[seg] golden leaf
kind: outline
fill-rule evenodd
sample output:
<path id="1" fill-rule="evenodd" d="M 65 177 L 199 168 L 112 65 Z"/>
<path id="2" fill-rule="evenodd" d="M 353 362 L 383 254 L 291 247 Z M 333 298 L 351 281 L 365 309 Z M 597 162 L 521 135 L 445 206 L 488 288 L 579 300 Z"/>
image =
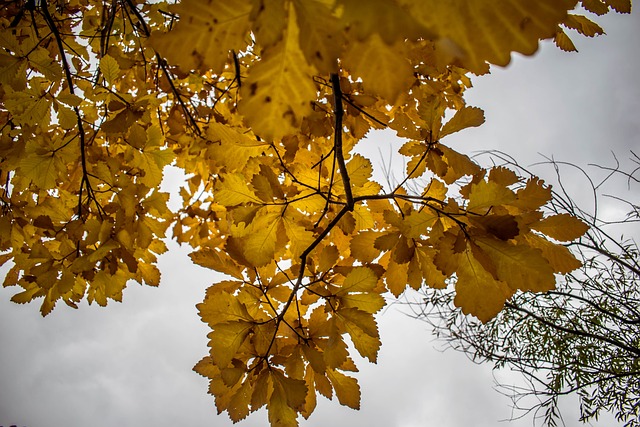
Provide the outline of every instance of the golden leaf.
<path id="1" fill-rule="evenodd" d="M 379 233 L 372 231 L 363 231 L 352 237 L 350 245 L 352 256 L 356 259 L 363 262 L 371 262 L 380 255 L 380 250 L 376 249 L 375 244 L 375 240 L 380 236 Z"/>
<path id="2" fill-rule="evenodd" d="M 607 5 L 615 10 L 620 13 L 631 13 L 631 7 L 632 9 L 631 0 L 604 0 Z"/>
<path id="3" fill-rule="evenodd" d="M 250 233 L 243 237 L 242 246 L 244 256 L 252 265 L 257 267 L 266 265 L 274 259 L 276 250 L 279 246 L 278 237 L 280 225 L 280 212 L 274 211 L 265 211 L 258 214 L 250 226 Z"/>
<path id="4" fill-rule="evenodd" d="M 230 399 L 227 411 L 233 422 L 237 422 L 245 418 L 249 415 L 249 407 L 251 400 L 251 391 L 252 386 L 249 381 L 242 382 L 242 384 Z"/>
<path id="5" fill-rule="evenodd" d="M 592 37 L 604 34 L 604 30 L 597 24 L 586 17 L 582 15 L 569 14 L 563 22 L 563 24 L 567 27 L 575 30 L 579 33 L 588 37 Z"/>
<path id="6" fill-rule="evenodd" d="M 225 323 L 219 323 L 214 326 L 212 331 L 208 336 L 210 340 L 209 345 L 211 348 L 211 357 L 215 364 L 221 368 L 228 366 L 245 339 L 252 329 L 252 325 L 244 321 L 233 321 Z"/>
<path id="7" fill-rule="evenodd" d="M 414 18 L 421 24 L 435 33 L 439 38 L 452 41 L 461 51 L 457 55 L 463 67 L 477 74 L 482 74 L 489 71 L 485 61 L 494 64 L 504 66 L 510 62 L 512 52 L 518 52 L 530 56 L 537 50 L 539 40 L 554 36 L 558 24 L 566 17 L 567 13 L 575 4 L 576 0 L 542 0 L 533 2 L 526 0 L 478 0 L 472 1 L 460 0 L 445 2 L 430 0 L 415 2 L 407 0 L 402 0 Z"/>
<path id="8" fill-rule="evenodd" d="M 577 48 L 575 46 L 573 42 L 563 29 L 559 29 L 554 37 L 554 42 L 558 48 L 566 52 L 577 52 Z"/>
<path id="9" fill-rule="evenodd" d="M 270 371 L 270 378 L 272 379 L 273 389 L 267 405 L 268 415 L 271 426 L 293 427 L 297 427 L 297 413 L 293 408 L 289 397 L 291 393 L 291 383 L 284 382 L 285 377 L 277 371 Z M 302 403 L 306 394 L 306 387 L 303 381 L 300 381 L 301 386 L 297 388 L 304 388 L 304 394 L 302 394 Z"/>
<path id="10" fill-rule="evenodd" d="M 222 175 L 221 179 L 216 183 L 215 196 L 214 196 L 217 203 L 224 206 L 236 206 L 249 203 L 260 203 L 261 201 L 252 189 L 250 185 L 243 174 L 237 172 Z"/>
<path id="11" fill-rule="evenodd" d="M 554 270 L 539 249 L 523 245 L 518 245 L 488 237 L 478 237 L 474 241 L 490 258 L 495 265 L 498 277 L 501 281 L 507 284 L 513 289 L 542 292 L 554 289 L 555 285 Z"/>
<path id="12" fill-rule="evenodd" d="M 336 370 L 330 368 L 327 372 L 327 375 L 336 393 L 336 395 L 340 403 L 351 408 L 356 409 L 360 409 L 360 388 L 356 379 L 343 374 Z"/>
<path id="13" fill-rule="evenodd" d="M 540 221 L 531 225 L 531 228 L 535 229 L 556 240 L 563 241 L 572 241 L 582 236 L 590 227 L 580 220 L 568 214 L 557 214 L 543 219 Z"/>
<path id="14" fill-rule="evenodd" d="M 354 78 L 361 77 L 367 90 L 384 98 L 389 104 L 393 104 L 401 93 L 407 90 L 414 80 L 411 65 L 407 59 L 404 42 L 399 40 L 389 47 L 378 34 L 374 32 L 366 42 L 352 42 L 342 57 L 343 66 L 351 73 Z"/>
<path id="15" fill-rule="evenodd" d="M 476 213 L 484 213 L 493 207 L 508 204 L 516 200 L 516 196 L 513 191 L 505 187 L 494 182 L 481 180 L 480 182 L 471 185 L 471 190 L 469 196 L 469 202 L 467 208 L 468 211 Z"/>
<path id="16" fill-rule="evenodd" d="M 188 254 L 189 256 L 194 263 L 204 267 L 209 268 L 234 277 L 240 280 L 243 280 L 242 272 L 242 268 L 237 264 L 224 252 L 211 248 L 206 247 Z"/>
<path id="17" fill-rule="evenodd" d="M 383 0 L 369 0 L 366 7 L 362 8 L 362 3 L 358 0 L 342 0 L 338 2 L 344 9 L 341 18 L 344 26 L 349 28 L 357 40 L 362 41 L 370 39 L 373 34 L 377 34 L 389 45 L 407 38 L 415 40 L 422 38 L 429 38 L 433 37 L 426 29 L 416 22 L 412 15 L 404 8 L 399 6 L 394 2 Z"/>
<path id="18" fill-rule="evenodd" d="M 300 47 L 305 56 L 307 62 L 323 73 L 337 72 L 338 66 L 337 60 L 345 43 L 343 34 L 340 30 L 338 20 L 334 15 L 329 5 L 323 2 L 315 0 L 294 0 L 293 3 L 300 29 L 299 38 Z"/>
<path id="19" fill-rule="evenodd" d="M 59 171 L 63 166 L 61 160 L 53 153 L 46 155 L 40 155 L 33 153 L 26 156 L 20 161 L 19 166 L 21 172 L 25 177 L 29 179 L 39 188 L 43 190 L 55 188 L 59 177 Z"/>
<path id="20" fill-rule="evenodd" d="M 101 58 L 99 63 L 100 67 L 100 71 L 105 79 L 109 85 L 113 85 L 118 77 L 120 73 L 120 69 L 119 65 L 115 59 L 111 56 L 107 54 Z"/>
<path id="21" fill-rule="evenodd" d="M 386 287 L 395 297 L 399 297 L 406 288 L 408 283 L 408 263 L 398 263 L 391 259 L 388 254 L 385 276 L 385 283 Z"/>
<path id="22" fill-rule="evenodd" d="M 185 71 L 196 70 L 205 71 L 210 69 L 217 73 L 222 72 L 229 58 L 230 50 L 241 51 L 247 46 L 247 36 L 250 28 L 249 13 L 251 9 L 251 2 L 244 0 L 235 1 L 231 4 L 222 0 L 211 0 L 204 2 L 197 0 L 184 0 L 170 8 L 181 17 L 173 29 L 166 33 L 153 33 L 148 43 L 162 55 L 174 63 L 179 65 Z"/>
<path id="23" fill-rule="evenodd" d="M 555 272 L 561 274 L 566 274 L 582 266 L 582 264 L 571 252 L 568 248 L 562 245 L 556 244 L 546 239 L 530 233 L 524 236 L 524 238 L 529 245 L 540 250 L 542 252 L 542 256 L 547 260 Z"/>
<path id="24" fill-rule="evenodd" d="M 207 295 L 203 303 L 198 304 L 199 314 L 203 321 L 207 323 L 212 327 L 220 323 L 229 322 L 237 322 L 242 321 L 245 323 L 251 322 L 253 319 L 249 314 L 245 305 L 228 292 L 221 290 Z M 216 284 L 212 289 L 215 290 L 225 286 L 224 282 Z"/>
<path id="25" fill-rule="evenodd" d="M 337 316 L 341 317 L 342 322 L 341 329 L 348 333 L 356 349 L 362 357 L 366 358 L 373 363 L 377 362 L 377 357 L 381 344 L 376 324 L 372 314 L 353 308 L 346 308 L 338 311 Z"/>
<path id="26" fill-rule="evenodd" d="M 485 120 L 483 110 L 476 107 L 463 107 L 461 110 L 457 110 L 453 117 L 442 127 L 439 134 L 439 138 L 441 138 L 469 127 L 476 127 L 483 124 Z"/>
<path id="27" fill-rule="evenodd" d="M 550 201 L 552 197 L 551 189 L 549 186 L 545 186 L 543 181 L 535 177 L 531 177 L 527 182 L 524 188 L 519 189 L 516 193 L 517 200 L 511 204 L 527 211 L 534 211 Z"/>
<path id="28" fill-rule="evenodd" d="M 284 38 L 265 51 L 259 63 L 252 67 L 248 76 L 241 89 L 241 100 L 238 108 L 245 118 L 247 123 L 257 135 L 266 140 L 279 139 L 288 134 L 294 134 L 304 118 L 311 113 L 311 103 L 316 97 L 316 88 L 312 78 L 316 70 L 308 64 L 299 44 L 299 28 L 294 14 L 289 14 L 286 31 Z"/>
<path id="29" fill-rule="evenodd" d="M 473 315 L 483 322 L 487 321 L 494 317 L 503 307 L 505 302 L 514 292 L 507 284 L 494 278 L 480 263 L 473 255 L 469 249 L 456 256 L 458 266 L 456 272 L 457 278 L 455 286 L 456 294 L 454 301 L 455 305 L 461 308 L 464 313 Z"/>
<path id="30" fill-rule="evenodd" d="M 366 267 L 357 267 L 350 272 L 345 279 L 340 289 L 335 295 L 343 295 L 352 292 L 371 292 L 376 285 L 377 278 L 372 270 Z"/>

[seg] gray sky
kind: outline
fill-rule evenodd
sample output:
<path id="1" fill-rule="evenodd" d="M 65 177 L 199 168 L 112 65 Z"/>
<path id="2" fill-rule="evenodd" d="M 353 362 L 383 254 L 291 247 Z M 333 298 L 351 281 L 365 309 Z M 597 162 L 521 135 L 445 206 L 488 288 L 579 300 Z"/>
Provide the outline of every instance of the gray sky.
<path id="1" fill-rule="evenodd" d="M 206 394 L 207 381 L 190 370 L 207 351 L 207 327 L 199 321 L 194 305 L 201 301 L 206 287 L 217 280 L 214 274 L 190 263 L 187 249 L 171 244 L 169 253 L 161 257 L 162 285 L 157 289 L 131 284 L 124 294 L 124 304 L 110 303 L 106 309 L 85 304 L 77 311 L 60 304 L 46 320 L 40 317 L 37 304 L 22 306 L 8 302 L 16 290 L 0 288 L 0 426 L 52 427 L 171 426 L 181 425 L 222 427 L 233 425 L 225 414 L 216 415 L 212 397 Z M 518 57 L 507 70 L 495 69 L 491 75 L 474 79 L 475 87 L 467 92 L 468 103 L 485 109 L 487 124 L 453 135 L 444 142 L 466 153 L 487 149 L 500 149 L 516 157 L 524 166 L 542 160 L 538 152 L 578 164 L 609 161 L 611 149 L 625 159 L 630 148 L 640 151 L 640 85 L 637 80 L 640 67 L 640 14 L 600 18 L 607 35 L 593 40 L 576 39 L 580 54 L 567 54 L 546 43 L 534 59 Z M 363 426 L 408 427 L 431 426 L 447 427 L 532 426 L 531 418 L 507 424 L 497 422 L 510 417 L 509 400 L 493 390 L 493 377 L 489 366 L 476 366 L 454 351 L 438 352 L 426 325 L 404 315 L 400 306 L 391 306 L 379 318 L 383 345 L 377 366 L 360 361 L 361 411 L 354 411 L 319 397 L 319 406 L 304 426 L 358 427 Z M 244 427 L 267 426 L 266 414 L 263 410 L 237 425 Z M 579 197 L 586 196 L 581 181 L 572 180 L 568 188 Z M 568 427 L 579 426 L 573 406 L 564 415 Z M 383 154 L 394 141 L 376 136 L 372 146 L 381 146 Z M 535 169 L 544 179 L 550 168 Z M 606 419 L 597 425 L 615 426 Z"/>

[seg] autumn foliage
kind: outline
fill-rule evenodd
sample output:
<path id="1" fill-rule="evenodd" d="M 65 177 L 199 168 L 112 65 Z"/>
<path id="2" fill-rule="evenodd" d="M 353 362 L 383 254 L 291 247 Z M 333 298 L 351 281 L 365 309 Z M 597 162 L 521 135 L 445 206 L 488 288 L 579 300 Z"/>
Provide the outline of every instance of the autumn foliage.
<path id="1" fill-rule="evenodd" d="M 541 39 L 554 37 L 561 48 L 570 51 L 573 46 L 559 24 L 591 37 L 603 31 L 583 15 L 567 14 L 577 3 L 570 0 L 370 0 L 365 3 L 354 0 L 185 0 L 175 4 L 134 0 L 10 1 L 0 12 L 0 208 L 0 265 L 12 261 L 3 285 L 21 288 L 12 300 L 22 304 L 40 298 L 42 315 L 48 315 L 59 300 L 74 308 L 82 299 L 104 306 L 109 299 L 120 301 L 129 279 L 155 287 L 161 282 L 156 257 L 166 251 L 166 236 L 193 247 L 192 262 L 226 275 L 227 279 L 212 285 L 197 310 L 210 328 L 210 352 L 194 369 L 208 378 L 217 407 L 236 421 L 266 405 L 273 426 L 296 426 L 298 414 L 307 417 L 314 411 L 317 393 L 357 409 L 361 398 L 350 350 L 374 362 L 381 344 L 374 315 L 385 305 L 385 294 L 399 295 L 407 288 L 456 286 L 455 304 L 483 321 L 492 318 L 516 291 L 546 291 L 555 287 L 554 273 L 567 273 L 581 265 L 561 243 L 582 236 L 587 226 L 567 214 L 544 217 L 540 208 L 551 199 L 550 189 L 536 177 L 525 180 L 506 168 L 483 169 L 466 156 L 443 144 L 447 135 L 484 123 L 483 110 L 465 104 L 463 93 L 471 86 L 470 75 L 488 73 L 489 64 L 507 65 L 513 52 L 533 54 Z M 372 129 L 390 128 L 407 141 L 397 151 L 408 159 L 404 179 L 389 189 L 372 180 L 372 162 L 353 149 Z M 170 195 L 159 188 L 167 164 L 183 169 L 188 179 L 178 190 L 183 204 L 176 212 L 166 207 Z M 582 0 L 582 6 L 593 13 L 629 12 L 629 0 Z"/>

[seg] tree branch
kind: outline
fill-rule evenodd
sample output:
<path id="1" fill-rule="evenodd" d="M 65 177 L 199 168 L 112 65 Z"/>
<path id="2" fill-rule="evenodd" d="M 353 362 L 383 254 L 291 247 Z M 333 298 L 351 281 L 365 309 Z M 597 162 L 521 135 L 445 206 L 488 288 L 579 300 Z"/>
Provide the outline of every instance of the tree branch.
<path id="1" fill-rule="evenodd" d="M 334 105 L 335 124 L 334 145 L 335 149 L 334 150 L 342 178 L 349 211 L 352 211 L 354 207 L 354 201 L 351 188 L 350 178 L 348 174 L 344 157 L 342 146 L 343 119 L 344 111 L 342 101 L 342 93 L 340 85 L 340 77 L 336 73 L 330 74 L 333 90 L 335 107 Z"/>

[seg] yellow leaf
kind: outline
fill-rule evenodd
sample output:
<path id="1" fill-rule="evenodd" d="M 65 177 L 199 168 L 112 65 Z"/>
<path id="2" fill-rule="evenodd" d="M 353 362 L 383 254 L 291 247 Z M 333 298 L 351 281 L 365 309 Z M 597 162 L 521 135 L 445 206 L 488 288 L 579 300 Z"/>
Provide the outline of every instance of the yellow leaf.
<path id="1" fill-rule="evenodd" d="M 437 200 L 442 201 L 446 200 L 446 196 L 448 189 L 439 179 L 433 178 L 425 188 L 422 194 L 424 198 L 430 199 L 429 198 Z"/>
<path id="2" fill-rule="evenodd" d="M 61 102 L 72 107 L 77 107 L 81 105 L 82 99 L 76 95 L 68 92 L 62 92 L 56 95 L 56 101 Z"/>
<path id="3" fill-rule="evenodd" d="M 280 212 L 267 212 L 264 213 L 260 212 L 251 224 L 250 229 L 251 232 L 243 238 L 243 253 L 245 257 L 253 266 L 258 267 L 266 265 L 274 259 L 276 248 L 278 248 L 278 238 L 281 221 Z"/>
<path id="4" fill-rule="evenodd" d="M 336 314 L 343 321 L 340 329 L 348 333 L 355 347 L 362 357 L 366 358 L 373 363 L 377 362 L 377 357 L 381 344 L 378 331 L 377 326 L 372 314 L 353 308 L 339 309 Z"/>
<path id="5" fill-rule="evenodd" d="M 559 28 L 554 38 L 554 42 L 558 48 L 566 52 L 577 52 L 577 48 L 575 46 L 573 42 L 570 38 L 566 33 L 566 32 Z"/>
<path id="6" fill-rule="evenodd" d="M 77 125 L 78 119 L 76 113 L 72 110 L 66 107 L 60 105 L 57 110 L 58 118 L 59 123 L 62 128 L 68 130 L 73 128 Z"/>
<path id="7" fill-rule="evenodd" d="M 532 233 L 530 233 L 524 236 L 525 241 L 531 246 L 540 250 L 541 250 L 543 256 L 549 263 L 555 272 L 561 274 L 566 274 L 582 266 L 582 264 L 571 252 L 568 248 L 562 245 L 556 244 L 544 238 L 538 236 Z"/>
<path id="8" fill-rule="evenodd" d="M 227 407 L 227 412 L 234 423 L 244 419 L 249 415 L 249 406 L 251 401 L 252 391 L 252 387 L 250 381 L 245 381 L 232 396 Z"/>
<path id="9" fill-rule="evenodd" d="M 376 292 L 368 292 L 366 293 L 350 293 L 339 297 L 341 307 L 348 308 L 355 308 L 363 312 L 374 314 L 384 307 L 386 303 L 384 298 Z"/>
<path id="10" fill-rule="evenodd" d="M 227 172 L 240 171 L 245 168 L 249 159 L 262 155 L 267 148 L 268 145 L 249 136 L 230 126 L 212 122 L 209 125 L 206 132 L 207 138 L 214 143 L 208 146 L 207 151 L 211 157 Z"/>
<path id="11" fill-rule="evenodd" d="M 26 86 L 26 78 L 25 80 L 27 64 L 27 59 L 15 57 L 16 56 L 5 54 L 3 51 L 0 55 L 0 82 L 4 85 L 10 86 L 15 89 L 19 90 Z"/>
<path id="12" fill-rule="evenodd" d="M 344 364 L 348 358 L 349 353 L 347 347 L 347 346 L 342 337 L 343 332 L 338 330 L 336 326 L 336 319 L 332 318 L 329 322 L 330 333 L 322 354 L 326 368 L 337 368 Z"/>
<path id="13" fill-rule="evenodd" d="M 443 289 L 447 287 L 446 281 L 447 277 L 436 267 L 434 262 L 435 252 L 433 249 L 426 247 L 418 247 L 416 250 L 416 256 L 419 262 L 420 268 L 424 282 L 429 287 L 437 289 Z"/>
<path id="14" fill-rule="evenodd" d="M 575 5 L 576 0 L 476 0 L 472 1 L 464 0 L 447 1 L 433 0 L 416 1 L 402 0 L 414 18 L 425 27 L 431 30 L 441 39 L 451 40 L 462 52 L 457 54 L 463 67 L 477 74 L 489 71 L 485 61 L 494 64 L 504 66 L 510 62 L 511 52 L 517 52 L 527 55 L 532 54 L 538 49 L 538 40 L 551 37 L 555 34 L 557 26 L 566 16 L 568 11 Z"/>
<path id="15" fill-rule="evenodd" d="M 54 188 L 56 187 L 59 174 L 58 168 L 63 168 L 64 166 L 59 158 L 53 154 L 43 155 L 38 155 L 33 153 L 26 156 L 20 161 L 19 165 L 22 175 L 29 179 L 39 188 L 43 190 Z"/>
<path id="16" fill-rule="evenodd" d="M 489 182 L 482 180 L 481 181 L 471 186 L 471 190 L 469 196 L 469 202 L 467 208 L 468 211 L 476 213 L 483 213 L 487 212 L 489 208 L 508 204 L 516 200 L 516 195 L 509 189 L 494 182 Z"/>
<path id="17" fill-rule="evenodd" d="M 103 56 L 100 60 L 100 71 L 109 85 L 113 85 L 118 77 L 119 77 L 120 69 L 118 62 L 111 56 L 107 54 Z"/>
<path id="18" fill-rule="evenodd" d="M 371 38 L 373 34 L 379 35 L 387 45 L 391 45 L 398 41 L 402 41 L 406 39 L 433 38 L 429 31 L 416 22 L 414 18 L 405 8 L 401 7 L 394 2 L 383 0 L 368 0 L 365 8 L 359 0 L 341 0 L 337 3 L 343 5 L 344 11 L 341 17 L 344 26 L 349 28 L 358 41 L 365 41 Z"/>
<path id="19" fill-rule="evenodd" d="M 29 54 L 28 59 L 30 64 L 44 75 L 48 79 L 52 81 L 59 80 L 62 76 L 62 69 L 59 63 L 53 60 L 48 50 L 41 47 L 39 47 Z"/>
<path id="20" fill-rule="evenodd" d="M 593 36 L 604 34 L 604 30 L 597 24 L 586 17 L 582 15 L 569 14 L 562 23 L 567 27 L 575 30 L 579 33 L 588 37 L 595 37 Z"/>
<path id="21" fill-rule="evenodd" d="M 271 426 L 286 427 L 298 427 L 297 417 L 297 413 L 291 406 L 288 400 L 286 385 L 280 381 L 273 379 L 273 390 L 269 399 L 269 403 L 267 404 L 268 416 Z M 271 378 L 274 378 L 274 374 L 270 374 Z"/>
<path id="22" fill-rule="evenodd" d="M 193 252 L 188 255 L 194 263 L 206 268 L 209 268 L 231 276 L 241 280 L 243 279 L 242 272 L 242 268 L 237 264 L 224 252 L 211 248 L 206 247 Z"/>
<path id="23" fill-rule="evenodd" d="M 598 15 L 603 15 L 608 13 L 608 6 L 601 0 L 581 0 L 581 6 L 588 11 Z"/>
<path id="24" fill-rule="evenodd" d="M 159 286 L 161 274 L 159 270 L 156 265 L 141 262 L 136 265 L 140 271 L 141 276 L 147 285 L 152 286 Z"/>
<path id="25" fill-rule="evenodd" d="M 579 219 L 568 214 L 560 214 L 547 217 L 536 223 L 531 225 L 531 228 L 535 229 L 556 240 L 561 241 L 572 241 L 580 237 L 588 231 L 589 227 Z"/>
<path id="26" fill-rule="evenodd" d="M 467 156 L 460 153 L 444 145 L 440 144 L 439 143 L 438 148 L 443 154 L 443 159 L 447 166 L 446 173 L 442 174 L 435 171 L 447 184 L 451 184 L 460 178 L 466 175 L 474 175 L 480 172 L 481 168 Z"/>
<path id="27" fill-rule="evenodd" d="M 405 92 L 411 85 L 414 80 L 412 67 L 407 58 L 404 41 L 399 40 L 390 46 L 383 41 L 379 34 L 373 33 L 368 41 L 351 43 L 341 59 L 345 68 L 350 71 L 353 78 L 362 77 L 364 87 L 369 91 L 382 97 L 389 103 L 393 104 L 401 93 Z"/>
<path id="28" fill-rule="evenodd" d="M 355 221 L 355 230 L 357 231 L 369 229 L 375 227 L 375 222 L 373 218 L 371 210 L 366 206 L 362 204 L 356 204 L 352 213 L 353 217 Z"/>
<path id="29" fill-rule="evenodd" d="M 244 321 L 233 321 L 226 323 L 219 323 L 214 326 L 212 331 L 208 334 L 212 360 L 218 367 L 223 368 L 228 366 L 249 333 L 252 329 L 252 325 Z"/>
<path id="30" fill-rule="evenodd" d="M 327 375 L 336 393 L 336 395 L 340 403 L 353 409 L 360 409 L 360 388 L 356 379 L 345 375 L 338 371 L 333 369 L 327 370 Z"/>
<path id="31" fill-rule="evenodd" d="M 483 322 L 487 321 L 494 317 L 503 307 L 506 300 L 515 292 L 507 286 L 504 282 L 497 280 L 488 272 L 484 268 L 473 255 L 470 250 L 467 250 L 456 256 L 458 267 L 456 271 L 457 280 L 455 285 L 456 293 L 454 300 L 455 305 L 461 308 L 464 313 L 473 315 Z"/>
<path id="32" fill-rule="evenodd" d="M 180 19 L 171 31 L 164 33 L 153 33 L 148 43 L 162 55 L 185 71 L 196 70 L 205 71 L 211 68 L 215 74 L 221 73 L 229 58 L 231 50 L 242 51 L 247 45 L 250 26 L 249 15 L 251 8 L 251 2 L 246 0 L 238 0 L 231 3 L 221 0 L 213 0 L 206 2 L 198 0 L 185 0 L 172 7 L 172 11 L 179 15 Z"/>
<path id="33" fill-rule="evenodd" d="M 270 388 L 272 387 L 269 375 L 267 370 L 263 370 L 263 371 L 259 373 L 255 382 L 254 389 L 251 398 L 251 411 L 255 411 L 268 403 Z"/>
<path id="34" fill-rule="evenodd" d="M 385 274 L 385 281 L 386 287 L 395 297 L 399 297 L 406 288 L 408 283 L 408 263 L 397 263 L 392 259 L 388 261 Z"/>
<path id="35" fill-rule="evenodd" d="M 288 406 L 296 411 L 301 410 L 304 404 L 307 392 L 307 389 L 304 381 L 286 376 L 279 370 L 274 369 L 269 371 L 274 387 L 274 391 L 279 388 L 284 391 L 286 402 Z"/>
<path id="36" fill-rule="evenodd" d="M 140 111 L 133 111 L 129 109 L 126 109 L 121 111 L 112 118 L 104 122 L 99 128 L 108 134 L 124 133 L 139 119 L 142 117 L 143 113 Z"/>
<path id="37" fill-rule="evenodd" d="M 259 324 L 255 326 L 251 339 L 251 343 L 253 344 L 255 351 L 258 355 L 265 356 L 267 355 L 272 345 L 272 342 L 276 333 L 275 327 L 273 323 L 266 323 L 264 324 Z"/>
<path id="38" fill-rule="evenodd" d="M 300 414 L 307 420 L 316 407 L 317 403 L 316 395 L 315 382 L 315 374 L 313 369 L 308 364 L 304 377 L 307 388 L 307 395 L 304 407 Z"/>
<path id="39" fill-rule="evenodd" d="M 631 5 L 631 0 L 604 0 L 607 5 L 615 10 L 620 13 L 631 13 L 632 3 Z"/>
<path id="40" fill-rule="evenodd" d="M 493 167 L 489 173 L 489 181 L 494 182 L 503 186 L 508 186 L 517 183 L 519 179 L 516 173 L 509 169 L 505 167 Z"/>
<path id="41" fill-rule="evenodd" d="M 252 22 L 251 30 L 255 35 L 256 42 L 263 48 L 269 48 L 278 42 L 282 39 L 287 20 L 288 9 L 289 2 L 286 0 L 262 0 L 253 2 L 250 18 Z"/>
<path id="42" fill-rule="evenodd" d="M 371 177 L 373 170 L 370 160 L 359 154 L 354 154 L 347 164 L 346 167 L 352 187 L 362 187 L 368 182 Z"/>
<path id="43" fill-rule="evenodd" d="M 374 272 L 369 267 L 356 267 L 347 275 L 342 285 L 336 295 L 340 296 L 352 292 L 371 292 L 375 287 L 377 283 L 377 278 Z"/>
<path id="44" fill-rule="evenodd" d="M 314 0 L 294 0 L 295 10 L 300 29 L 299 40 L 300 47 L 308 63 L 313 65 L 322 73 L 336 72 L 338 65 L 337 60 L 345 40 L 337 19 L 328 4 Z"/>
<path id="45" fill-rule="evenodd" d="M 156 187 L 161 183 L 163 176 L 163 168 L 172 162 L 175 156 L 171 150 L 167 149 L 152 149 L 141 151 L 132 150 L 133 155 L 132 166 L 139 168 L 142 174 L 139 179 L 144 184 L 150 187 Z"/>
<path id="46" fill-rule="evenodd" d="M 515 290 L 517 289 L 529 291 L 542 292 L 554 289 L 555 285 L 554 271 L 547 260 L 543 257 L 542 252 L 538 249 L 523 245 L 517 245 L 497 239 L 482 236 L 475 239 L 475 243 L 489 256 L 496 268 L 498 278 Z"/>
<path id="47" fill-rule="evenodd" d="M 424 207 L 422 210 L 411 212 L 411 214 L 405 217 L 403 225 L 403 232 L 407 238 L 419 238 L 424 235 L 428 234 L 429 230 L 434 224 L 439 217 L 438 213 L 434 210 L 428 207 Z"/>
<path id="48" fill-rule="evenodd" d="M 302 253 L 312 244 L 315 239 L 312 231 L 308 230 L 302 225 L 291 217 L 285 216 L 282 219 L 287 238 L 289 239 L 289 249 L 291 253 L 291 257 L 295 259 L 299 258 Z"/>
<path id="49" fill-rule="evenodd" d="M 350 247 L 352 256 L 356 259 L 363 262 L 371 262 L 380 255 L 380 250 L 376 249 L 375 245 L 375 241 L 380 235 L 379 233 L 372 231 L 362 231 L 355 235 L 351 240 Z"/>
<path id="50" fill-rule="evenodd" d="M 535 211 L 552 199 L 551 187 L 545 186 L 543 181 L 536 177 L 532 177 L 527 182 L 525 187 L 520 189 L 516 192 L 517 200 L 511 204 L 526 211 Z"/>
<path id="51" fill-rule="evenodd" d="M 18 304 L 24 304 L 29 302 L 36 298 L 38 293 L 42 291 L 42 289 L 34 285 L 33 287 L 22 292 L 16 294 L 11 297 L 11 301 Z"/>
<path id="52" fill-rule="evenodd" d="M 214 192 L 214 198 L 216 202 L 224 206 L 235 206 L 250 203 L 261 203 L 261 201 L 253 190 L 243 174 L 237 172 L 222 175 L 216 184 Z"/>
<path id="53" fill-rule="evenodd" d="M 469 127 L 476 127 L 482 125 L 485 120 L 484 113 L 482 109 L 475 107 L 464 107 L 461 109 L 456 111 L 455 115 L 444 125 L 440 131 L 439 135 L 440 139 L 447 135 L 451 134 Z"/>
<path id="54" fill-rule="evenodd" d="M 303 118 L 311 113 L 311 103 L 316 97 L 316 88 L 312 78 L 316 70 L 308 64 L 299 44 L 299 28 L 294 14 L 290 13 L 285 36 L 277 44 L 263 52 L 261 61 L 252 67 L 246 80 L 243 84 L 241 90 L 241 99 L 238 108 L 253 131 L 263 139 L 270 140 L 279 139 L 286 135 L 295 133 Z"/>
<path id="55" fill-rule="evenodd" d="M 203 321 L 213 327 L 220 323 L 230 322 L 241 323 L 247 323 L 253 320 L 249 314 L 245 305 L 234 296 L 224 290 L 216 291 L 220 286 L 224 286 L 224 282 L 220 282 L 212 287 L 212 293 L 207 292 L 207 295 L 204 301 L 196 306 L 199 311 L 199 315 Z"/>

